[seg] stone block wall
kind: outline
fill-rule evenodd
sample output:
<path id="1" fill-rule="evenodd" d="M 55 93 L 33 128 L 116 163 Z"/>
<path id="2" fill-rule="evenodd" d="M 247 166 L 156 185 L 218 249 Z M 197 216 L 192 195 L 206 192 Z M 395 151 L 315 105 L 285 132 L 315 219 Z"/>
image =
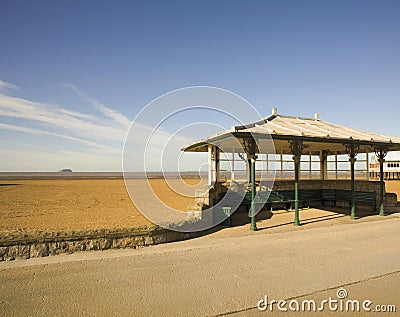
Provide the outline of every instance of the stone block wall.
<path id="1" fill-rule="evenodd" d="M 17 244 L 7 243 L 7 245 L 0 246 L 0 261 L 6 261 L 32 258 L 63 254 L 70 254 L 75 252 L 84 251 L 131 248 L 135 249 L 140 247 L 188 239 L 200 236 L 203 233 L 199 232 L 188 233 L 176 232 L 164 229 L 160 229 L 153 231 L 145 232 L 134 235 L 127 235 L 113 236 L 113 235 L 102 237 L 92 237 L 84 239 L 80 237 L 75 238 L 71 237 L 63 241 L 29 241 L 25 244 L 21 243 Z"/>
<path id="2" fill-rule="evenodd" d="M 384 200 L 384 204 L 385 212 L 387 213 L 391 213 L 400 212 L 400 208 L 399 204 L 397 200 L 397 195 L 393 193 L 386 193 L 385 196 Z"/>

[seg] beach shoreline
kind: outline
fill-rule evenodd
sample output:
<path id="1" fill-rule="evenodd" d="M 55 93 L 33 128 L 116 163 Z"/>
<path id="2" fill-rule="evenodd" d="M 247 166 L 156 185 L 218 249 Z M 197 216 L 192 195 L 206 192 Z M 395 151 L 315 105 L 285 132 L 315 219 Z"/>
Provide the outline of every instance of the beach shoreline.
<path id="1" fill-rule="evenodd" d="M 192 237 L 188 234 L 174 234 L 155 225 L 144 216 L 140 212 L 132 202 L 126 189 L 124 181 L 118 178 L 66 179 L 42 179 L 0 179 L 0 215 L 2 220 L 0 227 L 0 258 L 5 259 L 15 259 L 50 254 L 69 253 L 79 251 L 129 247 L 134 248 L 154 244 L 185 239 Z M 159 178 L 152 179 L 137 179 L 133 180 L 136 185 L 141 187 L 144 181 L 148 181 L 159 198 L 164 202 L 174 208 L 184 211 L 194 202 L 194 197 L 186 197 L 171 190 L 167 181 Z M 291 230 L 292 215 L 286 212 L 282 214 L 278 211 L 274 212 L 271 219 L 262 219 L 264 228 L 278 226 L 279 221 L 284 224 L 281 230 Z M 341 216 L 341 210 L 323 210 L 302 210 L 301 214 L 304 219 L 316 217 L 327 217 L 326 222 L 319 225 L 331 225 L 335 214 Z M 386 181 L 387 192 L 395 192 L 400 198 L 400 181 Z M 191 185 L 195 192 L 196 185 L 202 187 L 198 178 L 188 178 L 183 181 Z M 245 215 L 243 215 L 243 221 L 238 227 L 246 227 L 247 232 Z M 268 228 L 270 232 L 275 232 L 275 228 Z M 27 246 L 37 251 L 32 251 L 23 246 Z M 14 251 L 9 251 L 10 246 Z"/>

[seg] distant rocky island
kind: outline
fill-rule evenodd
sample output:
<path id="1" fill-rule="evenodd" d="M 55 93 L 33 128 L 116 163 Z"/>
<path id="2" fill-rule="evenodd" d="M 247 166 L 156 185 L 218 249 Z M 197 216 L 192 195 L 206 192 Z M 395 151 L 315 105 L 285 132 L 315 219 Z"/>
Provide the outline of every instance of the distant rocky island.
<path id="1" fill-rule="evenodd" d="M 72 170 L 70 169 L 62 169 L 57 172 L 66 173 L 72 173 Z"/>

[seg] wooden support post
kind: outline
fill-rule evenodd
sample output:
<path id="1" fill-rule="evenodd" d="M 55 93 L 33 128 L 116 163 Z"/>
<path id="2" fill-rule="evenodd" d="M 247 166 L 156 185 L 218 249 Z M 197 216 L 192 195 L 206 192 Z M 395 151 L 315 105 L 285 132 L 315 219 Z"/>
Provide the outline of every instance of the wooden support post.
<path id="1" fill-rule="evenodd" d="M 295 212 L 294 223 L 295 227 L 300 225 L 299 212 L 299 183 L 300 165 L 301 157 L 303 149 L 303 142 L 301 141 L 295 140 L 291 140 L 290 143 L 291 150 L 293 155 L 293 159 L 295 167 Z"/>
<path id="2" fill-rule="evenodd" d="M 322 150 L 320 153 L 320 174 L 321 172 L 320 178 L 321 180 L 325 180 L 328 179 L 328 170 L 327 172 L 328 166 L 328 151 L 326 150 Z"/>
<path id="3" fill-rule="evenodd" d="M 214 146 L 212 145 L 208 145 L 208 185 L 211 186 L 213 185 L 214 181 Z"/>
<path id="4" fill-rule="evenodd" d="M 219 182 L 221 177 L 220 176 L 220 149 L 217 147 L 215 147 L 215 181 L 218 182 Z"/>
<path id="5" fill-rule="evenodd" d="M 235 174 L 234 176 L 235 172 L 235 150 L 233 147 L 232 154 L 231 170 L 231 180 L 232 182 L 235 178 Z"/>
<path id="6" fill-rule="evenodd" d="M 335 152 L 335 178 L 337 181 L 338 177 L 338 165 L 337 152 Z"/>

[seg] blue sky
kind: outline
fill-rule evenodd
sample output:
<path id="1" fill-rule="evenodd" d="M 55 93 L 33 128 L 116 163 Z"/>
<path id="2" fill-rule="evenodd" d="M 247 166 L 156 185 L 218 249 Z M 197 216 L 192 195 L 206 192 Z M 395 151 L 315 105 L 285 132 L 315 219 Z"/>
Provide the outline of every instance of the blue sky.
<path id="1" fill-rule="evenodd" d="M 277 106 L 280 114 L 312 117 L 315 111 L 325 120 L 361 129 L 399 136 L 400 96 L 400 1 L 308 1 L 299 1 L 14 1 L 2 2 L 0 13 L 0 146 L 0 171 L 52 171 L 67 167 L 77 171 L 121 171 L 122 147 L 129 123 L 146 104 L 166 92 L 187 86 L 204 85 L 220 87 L 234 92 L 245 98 L 264 116 L 269 115 L 272 107 Z"/>

